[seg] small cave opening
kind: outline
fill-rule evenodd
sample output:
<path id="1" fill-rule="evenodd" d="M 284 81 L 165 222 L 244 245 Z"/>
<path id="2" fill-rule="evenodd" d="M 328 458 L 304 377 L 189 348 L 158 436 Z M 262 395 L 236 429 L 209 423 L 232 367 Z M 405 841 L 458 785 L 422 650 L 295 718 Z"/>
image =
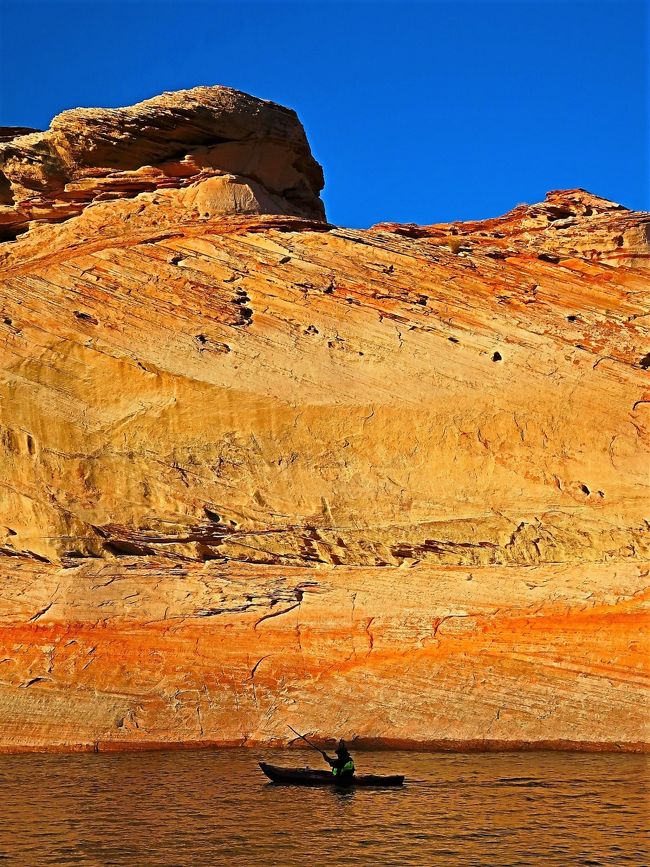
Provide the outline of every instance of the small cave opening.
<path id="1" fill-rule="evenodd" d="M 495 351 L 492 356 L 492 361 L 495 362 L 499 362 L 503 360 L 501 354 L 497 351 Z"/>

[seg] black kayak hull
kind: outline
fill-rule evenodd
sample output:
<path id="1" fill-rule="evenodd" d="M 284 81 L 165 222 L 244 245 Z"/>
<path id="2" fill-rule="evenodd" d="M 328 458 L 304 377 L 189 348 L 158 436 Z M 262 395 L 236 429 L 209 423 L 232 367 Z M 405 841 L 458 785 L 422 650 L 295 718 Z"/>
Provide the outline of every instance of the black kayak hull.
<path id="1" fill-rule="evenodd" d="M 383 776 L 379 775 L 356 775 L 346 780 L 337 779 L 331 772 L 304 768 L 284 768 L 260 762 L 260 767 L 266 776 L 274 783 L 288 785 L 344 787 L 382 787 L 387 786 L 392 787 L 401 786 L 404 782 L 404 775 Z"/>

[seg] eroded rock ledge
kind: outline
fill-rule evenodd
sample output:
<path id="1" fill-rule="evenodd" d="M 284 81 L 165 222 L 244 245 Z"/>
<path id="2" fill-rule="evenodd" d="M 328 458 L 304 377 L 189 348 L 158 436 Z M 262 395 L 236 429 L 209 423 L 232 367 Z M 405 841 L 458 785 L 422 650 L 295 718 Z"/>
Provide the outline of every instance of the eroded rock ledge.
<path id="1" fill-rule="evenodd" d="M 162 95 L 123 109 L 77 109 L 66 111 L 54 118 L 47 132 L 0 127 L 0 231 L 5 239 L 13 238 L 35 224 L 64 221 L 97 204 L 122 200 L 121 219 L 128 219 L 158 205 L 177 219 L 231 213 L 289 214 L 324 220 L 324 208 L 319 196 L 324 183 L 321 167 L 313 158 L 302 127 L 294 111 L 225 87 L 201 87 Z"/>
<path id="2" fill-rule="evenodd" d="M 0 244 L 0 461 L 0 749 L 115 749 L 162 745 L 286 743 L 289 723 L 323 739 L 335 733 L 363 743 L 460 748 L 539 747 L 636 750 L 648 748 L 648 467 L 650 346 L 647 231 L 649 218 L 581 190 L 555 191 L 543 202 L 485 222 L 347 230 L 325 224 L 317 197 L 320 177 L 294 113 L 225 89 L 211 88 L 157 98 L 128 110 L 65 113 L 48 132 L 13 138 L 10 212 L 33 206 L 16 239 Z M 178 203 L 207 181 L 177 173 L 189 150 L 210 149 L 207 182 L 225 178 L 223 153 L 246 153 L 252 141 L 260 154 L 282 155 L 305 182 L 255 179 L 284 205 L 274 213 L 199 212 Z M 217 143 L 217 104 L 230 119 Z M 117 118 L 129 147 L 113 142 Z M 145 174 L 157 190 L 141 191 Z"/>

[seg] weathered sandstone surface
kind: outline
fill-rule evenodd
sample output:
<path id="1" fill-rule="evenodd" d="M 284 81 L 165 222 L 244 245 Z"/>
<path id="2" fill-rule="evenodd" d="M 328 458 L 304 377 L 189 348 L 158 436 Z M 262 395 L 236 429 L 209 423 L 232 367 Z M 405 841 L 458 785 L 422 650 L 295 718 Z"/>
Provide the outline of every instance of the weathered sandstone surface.
<path id="1" fill-rule="evenodd" d="M 6 133 L 0 148 L 6 239 L 0 246 L 0 452 L 0 749 L 114 749 L 162 744 L 286 743 L 288 723 L 322 738 L 334 734 L 371 743 L 465 746 L 573 746 L 588 749 L 647 749 L 648 678 L 650 349 L 649 217 L 578 190 L 551 192 L 545 202 L 488 221 L 420 227 L 383 224 L 361 232 L 325 224 L 319 171 L 294 112 L 223 88 L 199 88 L 118 110 L 76 110 L 57 117 L 48 133 Z"/>
<path id="2" fill-rule="evenodd" d="M 294 111 L 225 87 L 201 87 L 165 94 L 123 109 L 74 109 L 55 116 L 48 131 L 42 132 L 15 127 L 0 127 L 0 238 L 12 238 L 35 224 L 62 221 L 85 212 L 92 204 L 121 202 L 118 208 L 93 208 L 89 223 L 76 223 L 76 230 L 82 232 L 129 220 L 144 225 L 150 214 L 136 219 L 148 209 L 156 209 L 157 225 L 164 210 L 167 221 L 229 213 L 289 214 L 324 219 L 324 210 L 319 195 L 324 183 L 321 167 L 313 158 L 302 126 Z"/>

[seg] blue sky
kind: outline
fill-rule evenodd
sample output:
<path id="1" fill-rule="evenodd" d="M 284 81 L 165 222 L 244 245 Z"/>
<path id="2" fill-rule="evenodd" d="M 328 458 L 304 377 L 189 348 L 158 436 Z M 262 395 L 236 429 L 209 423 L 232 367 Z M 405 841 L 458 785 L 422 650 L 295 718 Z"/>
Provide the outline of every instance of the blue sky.
<path id="1" fill-rule="evenodd" d="M 180 0 L 0 0 L 0 124 L 46 128 L 52 115 L 72 106 L 124 106 L 160 92 L 203 84 L 225 84 L 296 108 L 306 128 L 314 153 L 325 168 L 325 198 L 329 220 L 342 225 L 365 226 L 381 220 L 424 223 L 495 216 L 522 202 L 539 201 L 549 189 L 579 186 L 632 207 L 650 210 L 648 111 L 648 3 L 637 0 L 519 0 L 512 2 L 421 0 L 326 0 L 235 2 Z"/>

